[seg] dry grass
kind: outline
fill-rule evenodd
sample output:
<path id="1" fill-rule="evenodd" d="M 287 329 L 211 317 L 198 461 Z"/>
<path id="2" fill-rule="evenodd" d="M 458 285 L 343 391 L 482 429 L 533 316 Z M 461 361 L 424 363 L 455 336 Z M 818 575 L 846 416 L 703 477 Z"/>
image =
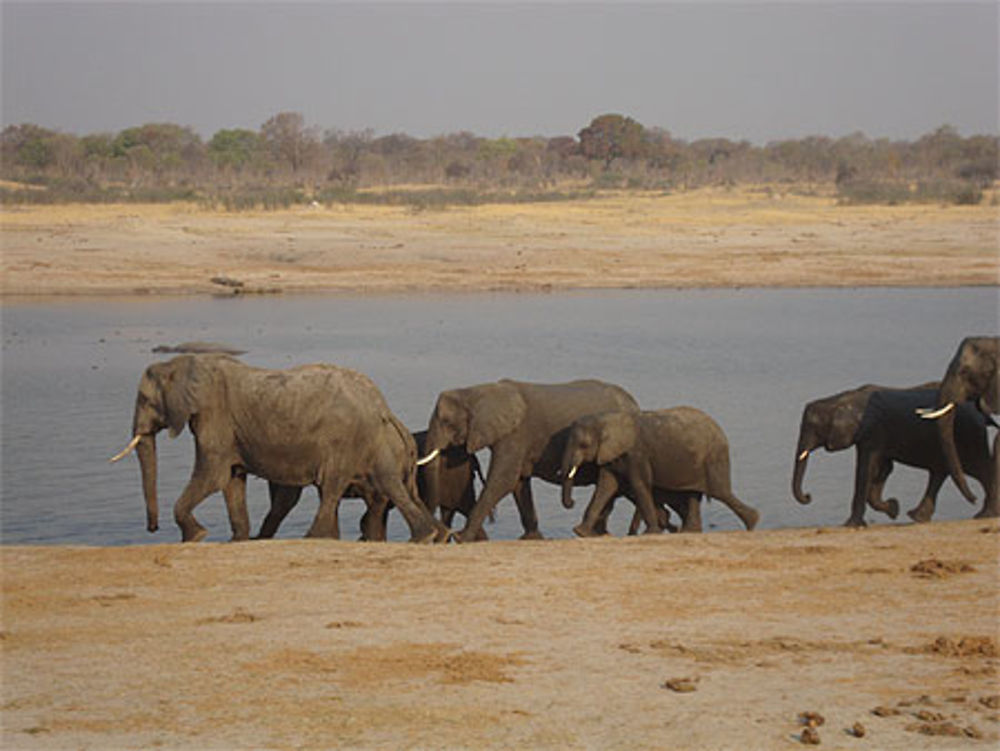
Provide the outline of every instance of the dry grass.
<path id="1" fill-rule="evenodd" d="M 614 191 L 593 199 L 548 203 L 504 204 L 422 211 L 393 206 L 355 205 L 230 213 L 208 211 L 192 205 L 80 205 L 7 208 L 0 217 L 3 245 L 2 295 L 198 293 L 220 291 L 209 280 L 218 274 L 244 280 L 250 289 L 278 291 L 395 291 L 421 289 L 465 290 L 724 286 L 984 285 L 1000 283 L 997 208 L 988 201 L 978 206 L 837 206 L 833 195 L 781 193 L 771 188 L 705 189 L 673 195 Z"/>

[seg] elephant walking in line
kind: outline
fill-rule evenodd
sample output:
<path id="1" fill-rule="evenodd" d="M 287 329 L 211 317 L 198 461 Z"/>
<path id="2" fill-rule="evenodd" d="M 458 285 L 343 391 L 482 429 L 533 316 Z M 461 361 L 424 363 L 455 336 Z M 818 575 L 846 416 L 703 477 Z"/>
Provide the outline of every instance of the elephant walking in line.
<path id="1" fill-rule="evenodd" d="M 919 389 L 937 389 L 938 382 L 931 382 L 907 389 L 896 389 L 869 384 L 807 403 L 803 409 L 797 446 L 792 481 L 792 494 L 800 504 L 811 504 L 812 496 L 803 491 L 803 482 L 810 455 L 821 447 L 830 452 L 838 452 L 854 445 L 869 400 L 873 393 L 880 391 L 905 391 Z M 876 467 L 871 482 L 871 493 L 867 500 L 870 507 L 894 519 L 898 516 L 899 504 L 897 499 L 882 500 L 882 492 L 892 468 L 892 463 L 887 461 Z"/>
<path id="2" fill-rule="evenodd" d="M 557 384 L 537 384 L 504 379 L 498 382 L 445 391 L 439 395 L 427 431 L 427 454 L 420 462 L 431 463 L 426 500 L 429 509 L 440 505 L 440 453 L 450 447 L 463 447 L 469 455 L 490 447 L 491 459 L 484 487 L 462 531 L 455 536 L 459 542 L 473 541 L 479 534 L 484 520 L 500 500 L 509 493 L 514 494 L 524 531 L 521 539 L 541 539 L 529 481 L 534 476 L 554 484 L 562 484 L 558 475 L 569 426 L 579 417 L 602 410 L 639 412 L 635 401 L 622 387 L 596 380 L 581 380 Z M 591 467 L 579 473 L 574 482 L 582 485 L 596 482 L 596 471 Z M 649 525 L 657 526 L 655 511 L 651 504 L 642 511 Z"/>
<path id="3" fill-rule="evenodd" d="M 479 463 L 475 455 L 469 455 L 463 447 L 451 447 L 441 453 L 439 508 L 443 524 L 449 528 L 456 511 L 466 516 L 470 514 L 476 499 L 474 480 L 476 476 L 483 480 Z M 345 492 L 345 497 L 365 498 L 368 507 L 361 521 L 361 539 L 369 541 L 385 541 L 387 516 L 392 504 L 384 496 L 366 497 L 367 491 L 363 488 L 351 486 Z M 299 501 L 303 488 L 285 486 L 269 483 L 271 507 L 261 526 L 257 537 L 263 539 L 272 538 L 283 521 Z M 421 499 L 427 496 L 426 484 L 429 466 L 420 466 L 416 476 L 418 492 Z M 415 442 L 418 455 L 424 451 L 426 443 L 426 431 L 420 431 L 412 434 Z M 483 530 L 479 539 L 489 539 Z M 428 509 L 432 515 L 436 509 Z"/>
<path id="4" fill-rule="evenodd" d="M 965 338 L 960 344 L 948 367 L 937 394 L 935 410 L 921 409 L 923 418 L 937 420 L 937 428 L 940 442 L 946 458 L 948 473 L 966 498 L 971 502 L 975 502 L 976 498 L 967 483 L 963 470 L 956 423 L 955 406 L 967 401 L 973 401 L 983 416 L 1000 413 L 1000 381 L 998 377 L 998 360 L 1000 356 L 1000 336 L 979 336 Z"/>
<path id="5" fill-rule="evenodd" d="M 626 487 L 634 494 L 640 507 L 654 505 L 654 492 L 683 491 L 689 493 L 687 513 L 682 515 L 687 531 L 691 531 L 701 494 L 719 499 L 737 515 L 748 530 L 753 530 L 759 518 L 759 513 L 738 499 L 731 490 L 729 445 L 722 428 L 705 413 L 692 407 L 679 407 L 657 411 L 629 412 L 607 412 L 585 416 L 572 424 L 561 463 L 564 504 L 570 505 L 574 477 L 580 468 L 592 462 L 600 469 L 597 487 L 582 521 L 573 530 L 579 536 L 594 535 L 594 526 L 612 498 Z M 656 526 L 647 524 L 647 532 L 659 531 Z M 700 530 L 700 515 L 696 524 Z"/>
<path id="6" fill-rule="evenodd" d="M 845 526 L 865 526 L 864 514 L 866 502 L 883 466 L 896 461 L 911 466 L 928 470 L 930 477 L 923 499 L 909 514 L 916 522 L 929 521 L 935 509 L 937 495 L 948 474 L 948 463 L 939 441 L 936 426 L 920 417 L 919 411 L 936 402 L 937 389 L 922 390 L 880 391 L 871 394 L 856 436 L 856 459 L 855 485 L 850 514 Z M 987 439 L 986 418 L 971 403 L 961 402 L 954 409 L 954 424 L 956 444 L 960 460 L 965 470 L 983 485 L 987 499 L 977 517 L 997 516 L 997 456 L 991 454 Z"/>
<path id="7" fill-rule="evenodd" d="M 426 542 L 438 535 L 440 526 L 418 499 L 415 480 L 416 449 L 412 437 L 393 414 L 373 381 L 358 372 L 330 365 L 308 365 L 281 371 L 254 368 L 223 354 L 183 355 L 150 365 L 140 379 L 133 420 L 133 440 L 113 461 L 137 448 L 147 511 L 147 527 L 151 533 L 158 529 L 156 434 L 166 427 L 173 438 L 188 425 L 195 439 L 196 456 L 192 476 L 174 506 L 174 517 L 185 541 L 200 541 L 207 533 L 193 515 L 194 508 L 213 492 L 223 491 L 235 541 L 249 538 L 249 521 L 245 499 L 246 474 L 256 475 L 286 489 L 315 484 L 320 492 L 320 506 L 307 535 L 315 537 L 339 537 L 337 510 L 341 496 L 352 485 L 368 496 L 385 495 L 401 510 L 410 528 L 412 541 Z"/>

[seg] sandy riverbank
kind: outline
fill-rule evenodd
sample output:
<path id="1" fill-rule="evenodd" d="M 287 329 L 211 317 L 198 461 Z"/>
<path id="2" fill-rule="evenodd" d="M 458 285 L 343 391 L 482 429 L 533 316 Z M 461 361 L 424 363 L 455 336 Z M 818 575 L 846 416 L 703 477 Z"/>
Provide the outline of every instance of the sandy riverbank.
<path id="1" fill-rule="evenodd" d="M 0 550 L 3 572 L 3 748 L 16 749 L 89 748 L 402 748 L 769 749 L 799 746 L 801 712 L 819 712 L 826 722 L 817 729 L 825 749 L 994 749 L 1000 736 L 998 523 L 971 521 L 852 529 L 810 529 L 426 547 L 325 541 L 283 541 L 118 548 L 5 547 Z M 857 723 L 865 727 L 863 740 L 847 732 Z"/>
<path id="2" fill-rule="evenodd" d="M 989 196 L 980 206 L 913 205 L 844 207 L 829 195 L 803 195 L 772 188 L 732 188 L 673 194 L 615 193 L 589 200 L 418 211 L 404 207 L 341 205 L 266 212 L 211 212 L 189 204 L 5 207 L 0 217 L 3 248 L 0 296 L 225 293 L 230 289 L 211 282 L 213 276 L 241 281 L 247 291 L 381 291 L 664 287 L 978 285 L 999 283 L 998 210 Z"/>

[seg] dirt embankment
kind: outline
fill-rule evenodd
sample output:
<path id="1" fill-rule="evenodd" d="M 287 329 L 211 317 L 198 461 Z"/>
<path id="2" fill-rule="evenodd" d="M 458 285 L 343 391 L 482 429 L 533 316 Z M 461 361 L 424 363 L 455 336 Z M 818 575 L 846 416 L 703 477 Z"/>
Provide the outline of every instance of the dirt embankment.
<path id="1" fill-rule="evenodd" d="M 998 523 L 971 521 L 863 529 L 811 529 L 428 547 L 324 541 L 285 541 L 116 548 L 2 548 L 3 594 L 3 682 L 2 747 L 13 749 L 90 748 L 396 748 L 767 749 L 799 746 L 810 717 L 825 748 L 932 749 L 994 749 L 1000 737 Z"/>
<path id="2" fill-rule="evenodd" d="M 997 207 L 989 200 L 978 206 L 838 206 L 831 196 L 785 194 L 769 189 L 700 190 L 682 194 L 616 193 L 588 200 L 518 205 L 497 205 L 422 211 L 401 207 L 345 205 L 270 212 L 215 212 L 184 205 L 6 207 L 0 217 L 3 245 L 1 295 L 19 295 L 106 295 L 316 291 L 507 290 L 656 287 L 980 285 L 1000 283 Z M 243 283 L 239 288 L 212 283 L 213 278 Z"/>

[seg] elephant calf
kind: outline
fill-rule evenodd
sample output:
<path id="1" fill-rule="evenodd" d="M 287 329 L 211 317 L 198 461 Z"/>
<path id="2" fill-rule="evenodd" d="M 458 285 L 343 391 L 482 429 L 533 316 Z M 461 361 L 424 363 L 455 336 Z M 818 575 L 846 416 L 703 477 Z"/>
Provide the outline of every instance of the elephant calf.
<path id="1" fill-rule="evenodd" d="M 705 413 L 690 407 L 636 413 L 608 412 L 586 416 L 575 421 L 571 427 L 562 461 L 563 495 L 564 505 L 570 505 L 574 476 L 584 463 L 596 463 L 599 469 L 597 488 L 581 522 L 573 531 L 580 536 L 590 536 L 609 501 L 622 490 L 632 494 L 647 523 L 647 532 L 660 532 L 653 495 L 681 491 L 690 493 L 688 508 L 696 507 L 701 494 L 719 499 L 734 511 L 748 530 L 754 529 L 759 517 L 758 512 L 738 499 L 731 490 L 729 446 L 722 428 Z M 681 516 L 690 532 L 694 517 L 690 512 Z"/>

